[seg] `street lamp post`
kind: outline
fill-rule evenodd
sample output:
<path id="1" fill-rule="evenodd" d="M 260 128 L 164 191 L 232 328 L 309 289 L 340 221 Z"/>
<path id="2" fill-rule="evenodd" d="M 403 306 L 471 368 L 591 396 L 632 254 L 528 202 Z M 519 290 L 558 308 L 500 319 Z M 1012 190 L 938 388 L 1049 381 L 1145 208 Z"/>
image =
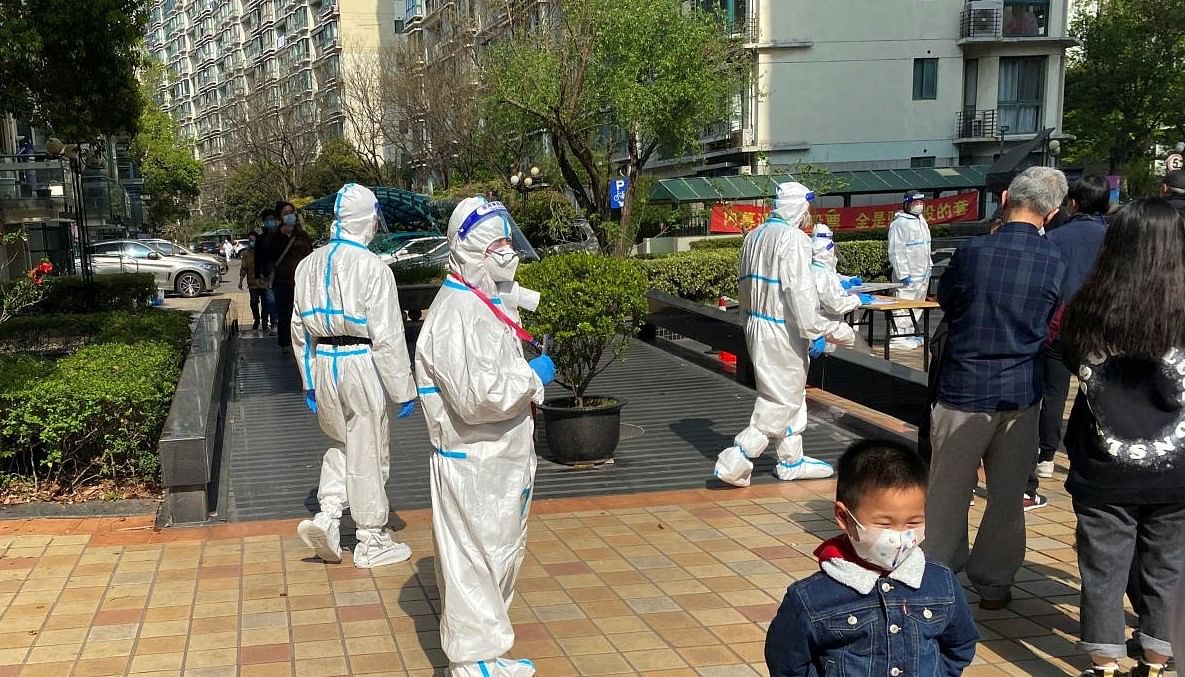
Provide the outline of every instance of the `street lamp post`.
<path id="1" fill-rule="evenodd" d="M 521 193 L 524 207 L 526 207 L 529 191 L 536 187 L 541 173 L 540 169 L 536 166 L 532 166 L 527 172 L 520 171 L 510 176 L 509 179 L 510 186 Z"/>

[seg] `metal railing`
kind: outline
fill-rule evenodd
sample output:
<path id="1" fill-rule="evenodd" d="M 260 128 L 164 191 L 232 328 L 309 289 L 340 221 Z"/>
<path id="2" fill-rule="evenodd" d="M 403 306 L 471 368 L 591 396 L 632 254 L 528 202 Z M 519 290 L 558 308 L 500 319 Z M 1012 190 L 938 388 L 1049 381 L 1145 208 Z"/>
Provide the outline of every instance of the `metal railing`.
<path id="1" fill-rule="evenodd" d="M 962 139 L 974 139 L 995 138 L 997 134 L 997 110 L 967 110 L 959 111 L 956 115 L 956 121 L 955 138 Z"/>
<path id="2" fill-rule="evenodd" d="M 977 9 L 966 9 L 960 15 L 960 38 L 998 38 L 1002 36 L 1003 14 L 999 9 Z"/>

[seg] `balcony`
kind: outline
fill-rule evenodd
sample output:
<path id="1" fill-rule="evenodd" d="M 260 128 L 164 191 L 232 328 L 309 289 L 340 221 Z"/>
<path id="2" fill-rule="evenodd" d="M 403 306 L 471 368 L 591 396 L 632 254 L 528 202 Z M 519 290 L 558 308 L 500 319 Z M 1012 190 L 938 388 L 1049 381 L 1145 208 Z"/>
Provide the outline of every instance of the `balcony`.
<path id="1" fill-rule="evenodd" d="M 961 12 L 958 45 L 969 46 L 1002 43 L 1044 43 L 1067 47 L 1076 46 L 1078 41 L 1070 37 L 1050 35 L 1050 13 L 1048 4 L 1021 2 L 988 3 L 981 0 L 974 0 Z"/>
<path id="2" fill-rule="evenodd" d="M 997 123 L 997 110 L 966 110 L 956 113 L 955 143 L 971 143 L 998 140 Z"/>
<path id="3" fill-rule="evenodd" d="M 749 17 L 734 23 L 729 27 L 731 38 L 740 40 L 744 45 L 758 45 L 761 41 L 761 28 L 759 18 L 755 17 Z"/>

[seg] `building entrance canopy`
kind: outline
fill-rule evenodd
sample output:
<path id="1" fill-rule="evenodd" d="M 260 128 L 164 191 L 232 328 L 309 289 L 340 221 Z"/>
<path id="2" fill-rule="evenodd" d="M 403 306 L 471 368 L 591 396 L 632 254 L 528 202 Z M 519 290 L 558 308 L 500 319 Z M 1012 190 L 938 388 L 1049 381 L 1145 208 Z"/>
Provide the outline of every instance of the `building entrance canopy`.
<path id="1" fill-rule="evenodd" d="M 426 195 L 389 187 L 368 187 L 376 194 L 387 226 L 391 232 L 438 232 L 433 212 L 431 199 Z M 334 217 L 335 193 L 316 200 L 303 208 L 303 212 L 321 215 L 331 219 Z"/>

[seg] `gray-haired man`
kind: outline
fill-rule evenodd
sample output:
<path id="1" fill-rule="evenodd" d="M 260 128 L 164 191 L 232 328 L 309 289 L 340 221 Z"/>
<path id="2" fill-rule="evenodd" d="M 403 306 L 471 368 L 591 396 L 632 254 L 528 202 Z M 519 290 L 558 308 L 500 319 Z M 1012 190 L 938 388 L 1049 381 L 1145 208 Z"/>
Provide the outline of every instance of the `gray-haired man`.
<path id="1" fill-rule="evenodd" d="M 946 355 L 938 381 L 937 402 L 931 413 L 932 456 L 927 504 L 927 538 L 922 547 L 933 557 L 957 570 L 964 568 L 981 596 L 982 608 L 1000 609 L 1010 600 L 1012 583 L 1025 555 L 1025 525 L 1022 500 L 1038 439 L 1039 408 L 1042 395 L 1040 356 L 1052 316 L 1059 301 L 1066 267 L 1056 250 L 1039 232 L 1057 212 L 1068 191 L 1065 175 L 1055 169 L 1034 166 L 1018 175 L 1004 194 L 1005 223 L 993 235 L 973 238 L 957 250 L 940 282 L 937 294 L 948 324 Z M 981 462 L 984 466 L 989 500 L 973 549 L 968 550 L 967 512 Z"/>

